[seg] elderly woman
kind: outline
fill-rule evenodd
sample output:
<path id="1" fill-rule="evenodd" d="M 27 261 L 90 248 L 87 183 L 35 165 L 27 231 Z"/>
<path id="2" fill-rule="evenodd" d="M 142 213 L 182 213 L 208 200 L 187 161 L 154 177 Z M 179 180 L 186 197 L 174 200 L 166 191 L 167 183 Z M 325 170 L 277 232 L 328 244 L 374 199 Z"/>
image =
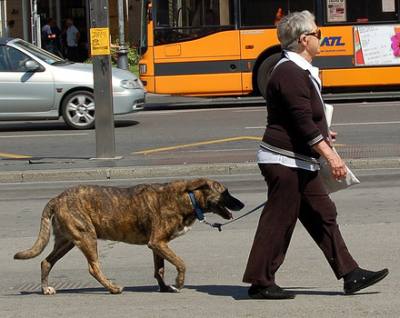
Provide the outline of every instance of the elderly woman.
<path id="1" fill-rule="evenodd" d="M 361 269 L 350 254 L 340 232 L 336 219 L 337 212 L 318 174 L 319 167 L 318 158 L 322 155 L 328 162 L 334 177 L 343 179 L 347 172 L 344 162 L 331 148 L 331 141 L 336 134 L 328 130 L 324 113 L 323 102 L 320 94 L 321 82 L 318 76 L 318 69 L 310 64 L 312 60 L 320 51 L 321 32 L 316 25 L 314 16 L 308 11 L 291 13 L 282 19 L 277 26 L 278 37 L 283 49 L 283 57 L 272 72 L 267 88 L 267 104 L 268 116 L 267 125 L 257 157 L 258 164 L 268 186 L 268 200 L 260 218 L 243 281 L 252 284 L 248 291 L 250 298 L 263 299 L 285 299 L 294 298 L 294 294 L 279 287 L 275 282 L 275 273 L 283 262 L 297 220 L 298 218 L 323 252 L 337 279 L 344 278 L 344 293 L 351 294 L 375 283 L 384 278 L 388 273 L 387 269 L 375 272 Z"/>

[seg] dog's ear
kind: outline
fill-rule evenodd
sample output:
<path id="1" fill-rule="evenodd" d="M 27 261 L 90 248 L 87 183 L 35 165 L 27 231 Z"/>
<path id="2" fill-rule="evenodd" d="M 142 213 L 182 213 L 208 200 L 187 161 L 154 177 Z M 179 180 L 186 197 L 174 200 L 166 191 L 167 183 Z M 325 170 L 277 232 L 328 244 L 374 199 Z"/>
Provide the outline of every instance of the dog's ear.
<path id="1" fill-rule="evenodd" d="M 187 190 L 188 191 L 201 190 L 210 189 L 214 191 L 219 193 L 223 193 L 226 189 L 222 184 L 216 181 L 205 178 L 198 178 L 200 179 L 195 179 L 191 181 L 188 181 Z"/>
<path id="2" fill-rule="evenodd" d="M 209 179 L 203 178 L 199 178 L 193 180 L 187 181 L 186 187 L 186 191 L 190 192 L 191 191 L 203 189 L 208 188 L 210 188 L 210 184 L 212 183 Z"/>

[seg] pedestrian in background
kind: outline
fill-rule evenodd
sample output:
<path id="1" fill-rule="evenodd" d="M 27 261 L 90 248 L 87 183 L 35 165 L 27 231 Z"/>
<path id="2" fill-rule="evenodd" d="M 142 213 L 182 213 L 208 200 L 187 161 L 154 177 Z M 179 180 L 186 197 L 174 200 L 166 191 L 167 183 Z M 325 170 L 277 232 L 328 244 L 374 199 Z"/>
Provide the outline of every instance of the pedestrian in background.
<path id="1" fill-rule="evenodd" d="M 80 33 L 79 31 L 74 24 L 73 20 L 69 17 L 66 21 L 65 40 L 66 38 L 66 55 L 69 60 L 74 61 L 79 61 L 79 47 Z"/>
<path id="2" fill-rule="evenodd" d="M 56 20 L 54 19 L 52 19 L 50 23 L 51 33 L 52 31 L 53 37 L 54 51 L 53 53 L 61 57 L 63 57 L 61 45 L 61 31 L 57 24 Z"/>
<path id="3" fill-rule="evenodd" d="M 308 11 L 291 13 L 280 20 L 277 26 L 278 37 L 283 50 L 283 58 L 273 71 L 267 86 L 266 94 L 268 119 L 266 129 L 257 156 L 257 162 L 268 187 L 268 200 L 261 215 L 244 275 L 243 281 L 252 284 L 248 291 L 250 298 L 263 299 L 284 299 L 295 298 L 294 294 L 279 287 L 275 281 L 275 274 L 283 262 L 297 220 L 298 218 L 323 252 L 337 279 L 344 278 L 344 293 L 351 294 L 382 280 L 388 273 L 387 269 L 375 272 L 361 269 L 349 252 L 340 232 L 336 219 L 337 214 L 335 205 L 331 200 L 320 178 L 318 158 L 322 155 L 328 162 L 334 177 L 343 179 L 347 172 L 344 161 L 331 149 L 331 141 L 337 134 L 328 130 L 324 112 L 324 105 L 320 93 L 321 85 L 318 69 L 311 65 L 312 60 L 320 51 L 321 32 L 316 25 L 314 16 Z"/>
<path id="4" fill-rule="evenodd" d="M 46 23 L 42 28 L 42 47 L 49 52 L 62 57 L 60 43 L 60 38 L 61 32 L 57 25 L 55 20 L 53 18 L 49 18 Z"/>

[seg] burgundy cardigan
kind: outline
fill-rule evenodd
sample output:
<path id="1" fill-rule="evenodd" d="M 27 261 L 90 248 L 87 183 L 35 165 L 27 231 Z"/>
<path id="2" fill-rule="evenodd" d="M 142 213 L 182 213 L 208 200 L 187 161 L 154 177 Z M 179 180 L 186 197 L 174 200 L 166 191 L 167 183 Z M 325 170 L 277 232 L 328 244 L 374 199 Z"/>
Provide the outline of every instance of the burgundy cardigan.
<path id="1" fill-rule="evenodd" d="M 312 81 L 311 76 L 309 72 L 301 68 L 292 61 L 280 63 L 273 72 L 267 87 L 267 125 L 262 141 L 276 147 L 294 152 L 299 154 L 318 158 L 319 154 L 310 147 L 324 140 L 328 140 L 328 131 L 322 102 L 318 92 Z"/>

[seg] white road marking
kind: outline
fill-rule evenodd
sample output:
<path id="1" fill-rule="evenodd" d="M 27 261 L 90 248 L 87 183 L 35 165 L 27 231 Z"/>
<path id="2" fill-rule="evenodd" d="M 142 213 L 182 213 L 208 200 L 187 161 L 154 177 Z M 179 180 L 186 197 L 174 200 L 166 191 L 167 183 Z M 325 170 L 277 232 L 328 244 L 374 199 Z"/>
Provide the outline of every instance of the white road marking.
<path id="1" fill-rule="evenodd" d="M 365 104 L 357 106 L 357 107 L 362 108 L 370 108 L 375 107 L 379 108 L 384 107 L 399 107 L 400 105 L 399 103 L 374 103 L 370 104 Z"/>
<path id="2" fill-rule="evenodd" d="M 232 111 L 235 113 L 253 112 L 261 112 L 266 113 L 266 111 L 265 107 L 259 107 L 261 108 L 253 109 L 247 109 Z"/>
<path id="3" fill-rule="evenodd" d="M 66 133 L 64 134 L 41 134 L 23 135 L 8 135 L 0 136 L 0 138 L 4 139 L 11 138 L 35 138 L 40 137 L 38 138 L 45 137 L 57 137 L 76 136 L 86 136 L 90 134 L 86 133 Z"/>
<path id="4" fill-rule="evenodd" d="M 221 107 L 215 106 L 218 108 L 211 108 L 191 109 L 179 109 L 165 110 L 149 111 L 139 112 L 135 114 L 135 116 L 156 115 L 166 115 L 178 113 L 186 113 L 207 112 L 211 112 L 232 111 L 233 113 L 254 112 L 266 112 L 265 108 L 264 106 L 256 107 L 247 107 L 238 110 L 238 107 L 231 107 L 227 108 L 225 107 Z"/>
<path id="5" fill-rule="evenodd" d="M 332 126 L 348 126 L 367 125 L 387 125 L 400 124 L 400 121 L 388 121 L 384 122 L 364 122 L 354 123 L 356 122 L 350 123 L 332 123 Z M 249 126 L 247 127 L 243 127 L 246 129 L 265 129 L 265 126 Z"/>
<path id="6" fill-rule="evenodd" d="M 234 110 L 238 108 L 215 108 L 213 109 L 205 108 L 203 109 L 181 109 L 167 110 L 147 111 L 143 112 L 139 112 L 134 116 L 157 115 L 166 115 L 178 113 L 186 113 L 205 112 L 209 112 L 213 111 L 214 112 L 221 111 L 225 111 Z"/>
<path id="7" fill-rule="evenodd" d="M 396 124 L 400 124 L 400 121 L 387 121 L 385 122 L 373 122 L 355 123 L 332 123 L 332 126 L 348 126 L 365 125 L 387 125 Z"/>
<path id="8" fill-rule="evenodd" d="M 193 153 L 200 153 L 205 152 L 209 153 L 216 152 L 224 152 L 241 151 L 252 151 L 256 149 L 257 151 L 258 147 L 254 148 L 241 148 L 223 149 L 205 150 L 189 150 L 184 152 Z"/>

